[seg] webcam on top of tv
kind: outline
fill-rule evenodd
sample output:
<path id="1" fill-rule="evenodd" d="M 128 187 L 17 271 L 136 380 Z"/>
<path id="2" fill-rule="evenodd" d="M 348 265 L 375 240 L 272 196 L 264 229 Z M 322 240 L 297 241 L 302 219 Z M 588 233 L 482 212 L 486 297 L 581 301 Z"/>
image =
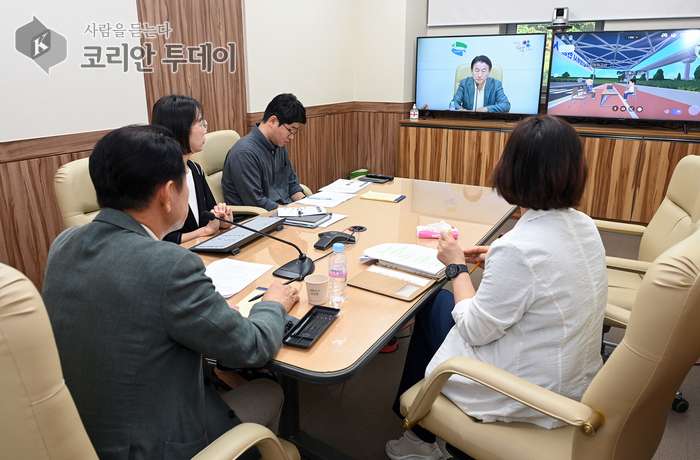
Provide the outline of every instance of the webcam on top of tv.
<path id="1" fill-rule="evenodd" d="M 565 30 L 571 28 L 569 21 L 569 11 L 568 7 L 558 7 L 554 8 L 553 15 L 550 28 L 553 29 Z"/>

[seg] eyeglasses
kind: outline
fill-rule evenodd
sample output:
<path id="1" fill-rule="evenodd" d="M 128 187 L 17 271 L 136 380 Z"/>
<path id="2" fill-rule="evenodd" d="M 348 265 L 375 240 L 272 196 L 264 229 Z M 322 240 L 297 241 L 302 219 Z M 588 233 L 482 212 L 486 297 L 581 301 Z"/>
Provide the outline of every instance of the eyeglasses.
<path id="1" fill-rule="evenodd" d="M 286 124 L 282 124 L 283 127 L 289 132 L 290 136 L 294 136 L 298 134 L 299 133 L 299 129 L 297 128 L 293 128 L 291 129 L 286 126 Z"/>
<path id="2" fill-rule="evenodd" d="M 208 124 L 206 120 L 204 119 L 203 119 L 196 123 L 195 122 L 195 126 L 203 127 L 206 130 L 208 128 Z"/>

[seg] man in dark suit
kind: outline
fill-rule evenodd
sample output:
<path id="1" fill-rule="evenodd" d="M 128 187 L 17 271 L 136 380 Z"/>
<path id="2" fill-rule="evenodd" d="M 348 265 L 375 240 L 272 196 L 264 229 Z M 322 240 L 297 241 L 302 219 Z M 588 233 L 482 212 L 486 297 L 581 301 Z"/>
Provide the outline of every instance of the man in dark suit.
<path id="1" fill-rule="evenodd" d="M 511 105 L 505 93 L 501 82 L 489 76 L 493 65 L 487 56 L 481 55 L 475 57 L 471 64 L 472 76 L 462 79 L 450 105 L 452 107 L 457 110 L 473 110 L 479 112 L 509 112 Z"/>
<path id="2" fill-rule="evenodd" d="M 216 358 L 225 365 L 233 368 L 262 366 L 278 353 L 285 328 L 296 321 L 287 313 L 298 300 L 297 291 L 276 281 L 246 319 L 230 306 L 215 290 L 199 256 L 180 246 L 160 241 L 168 233 L 181 227 L 188 213 L 188 190 L 181 147 L 165 128 L 155 126 L 130 126 L 111 132 L 97 143 L 90 158 L 90 173 L 102 211 L 91 223 L 65 230 L 51 245 L 42 294 L 51 320 L 66 381 L 92 443 L 101 459 L 189 459 L 228 429 L 246 419 L 239 411 L 233 412 L 204 380 L 202 353 Z M 264 392 L 256 402 L 264 413 L 270 413 L 269 401 L 281 407 L 281 398 Z"/>

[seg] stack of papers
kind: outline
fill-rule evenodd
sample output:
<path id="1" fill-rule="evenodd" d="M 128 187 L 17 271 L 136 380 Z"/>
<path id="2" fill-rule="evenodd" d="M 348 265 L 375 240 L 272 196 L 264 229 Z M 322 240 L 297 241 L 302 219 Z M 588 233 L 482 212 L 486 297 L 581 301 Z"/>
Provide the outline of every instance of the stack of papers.
<path id="1" fill-rule="evenodd" d="M 298 201 L 295 203 L 315 206 L 320 205 L 326 208 L 330 208 L 338 205 L 356 196 L 357 195 L 346 193 L 341 193 L 322 191 Z"/>
<path id="2" fill-rule="evenodd" d="M 334 182 L 318 190 L 325 192 L 344 193 L 355 194 L 357 193 L 371 184 L 370 182 L 364 182 L 353 180 L 339 179 Z"/>
<path id="3" fill-rule="evenodd" d="M 244 262 L 226 258 L 213 262 L 207 266 L 205 274 L 211 278 L 217 292 L 226 298 L 233 296 L 242 290 L 272 268 L 272 265 Z"/>

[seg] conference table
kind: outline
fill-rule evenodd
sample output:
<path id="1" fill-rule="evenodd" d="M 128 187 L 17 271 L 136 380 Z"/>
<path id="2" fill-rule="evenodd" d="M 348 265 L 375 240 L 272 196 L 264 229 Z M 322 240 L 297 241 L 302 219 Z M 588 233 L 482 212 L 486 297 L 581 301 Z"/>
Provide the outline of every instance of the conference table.
<path id="1" fill-rule="evenodd" d="M 333 250 L 318 251 L 313 246 L 322 231 L 341 231 L 351 226 L 364 226 L 366 231 L 355 233 L 356 243 L 344 245 L 348 261 L 348 280 L 372 264 L 358 261 L 365 249 L 384 243 L 409 243 L 437 249 L 438 240 L 417 238 L 417 227 L 444 221 L 458 229 L 461 247 L 482 244 L 492 237 L 516 209 L 500 197 L 491 188 L 456 184 L 397 178 L 384 184 L 372 184 L 353 198 L 327 211 L 349 216 L 329 227 L 312 229 L 288 226 L 273 235 L 298 245 L 308 257 L 316 259 Z M 348 457 L 302 431 L 299 422 L 298 380 L 326 386 L 347 381 L 378 353 L 381 349 L 446 282 L 442 279 L 413 301 L 405 301 L 350 286 L 339 316 L 308 350 L 284 345 L 275 358 L 264 367 L 278 373 L 285 392 L 285 403 L 279 435 L 296 444 L 303 456 L 312 459 L 342 459 Z M 299 256 L 293 247 L 262 237 L 247 245 L 236 256 L 208 253 L 199 253 L 206 265 L 223 257 L 232 257 L 236 260 L 272 265 L 276 268 Z M 234 306 L 259 286 L 268 287 L 275 278 L 270 271 L 227 301 Z M 294 282 L 300 293 L 300 301 L 289 313 L 300 319 L 312 306 L 308 304 L 305 287 L 302 282 Z M 405 199 L 397 203 L 362 199 L 358 196 L 368 191 L 404 195 Z M 316 262 L 315 273 L 328 274 L 328 257 Z M 197 239 L 183 245 L 189 247 L 206 239 Z"/>
<path id="2" fill-rule="evenodd" d="M 605 90 L 601 92 L 601 96 L 600 107 L 615 107 L 615 104 L 605 104 L 606 101 L 611 97 L 616 96 L 620 96 L 620 94 L 614 89 L 605 89 Z"/>

